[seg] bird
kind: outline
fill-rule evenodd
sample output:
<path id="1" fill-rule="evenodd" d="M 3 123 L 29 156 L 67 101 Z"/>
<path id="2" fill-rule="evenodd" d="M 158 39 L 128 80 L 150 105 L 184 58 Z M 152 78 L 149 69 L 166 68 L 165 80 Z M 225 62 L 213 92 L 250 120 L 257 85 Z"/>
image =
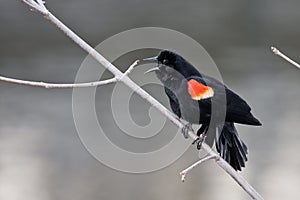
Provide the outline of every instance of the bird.
<path id="1" fill-rule="evenodd" d="M 143 59 L 143 61 L 148 61 L 157 63 L 157 65 L 144 73 L 154 72 L 163 85 L 166 94 L 168 98 L 171 109 L 177 117 L 189 122 L 182 130 L 184 137 L 188 138 L 188 132 L 191 128 L 191 124 L 200 124 L 201 126 L 197 132 L 198 139 L 192 142 L 197 144 L 199 150 L 203 141 L 208 134 L 215 139 L 215 143 L 216 149 L 220 156 L 224 159 L 237 171 L 241 171 L 247 160 L 248 149 L 246 145 L 241 139 L 235 127 L 235 123 L 257 126 L 262 126 L 261 122 L 251 114 L 251 108 L 244 99 L 221 82 L 214 78 L 200 73 L 197 69 L 179 54 L 170 50 L 162 50 L 154 57 Z"/>

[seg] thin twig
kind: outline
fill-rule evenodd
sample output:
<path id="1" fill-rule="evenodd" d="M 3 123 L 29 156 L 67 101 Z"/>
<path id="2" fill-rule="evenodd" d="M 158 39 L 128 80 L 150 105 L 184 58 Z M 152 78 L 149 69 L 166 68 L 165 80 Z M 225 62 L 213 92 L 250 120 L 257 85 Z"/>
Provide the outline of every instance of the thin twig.
<path id="1" fill-rule="evenodd" d="M 128 76 L 133 70 L 140 62 L 140 60 L 136 60 L 135 62 L 131 64 L 129 68 L 124 72 L 124 76 Z"/>
<path id="2" fill-rule="evenodd" d="M 300 69 L 300 65 L 296 62 L 291 59 L 287 56 L 281 52 L 276 48 L 272 46 L 271 49 L 275 55 L 277 55 L 284 59 L 288 62 L 290 63 L 299 69 Z"/>
<path id="3" fill-rule="evenodd" d="M 192 170 L 192 169 L 200 164 L 205 162 L 211 159 L 215 159 L 217 157 L 214 155 L 208 155 L 206 156 L 193 164 L 187 168 L 183 170 L 180 173 L 182 183 L 183 182 L 185 181 L 185 177 L 190 170 Z"/>
<path id="4" fill-rule="evenodd" d="M 135 83 L 127 76 L 126 76 L 120 71 L 112 64 L 83 40 L 72 31 L 53 15 L 48 11 L 47 19 L 53 23 L 77 44 L 88 53 L 97 61 L 103 65 L 103 66 L 114 74 L 116 78 L 122 82 L 146 100 L 163 114 L 167 117 L 176 125 L 180 128 L 182 128 L 186 125 L 176 117 L 176 116 L 163 106 L 155 99 L 141 88 Z M 218 165 L 234 178 L 239 185 L 254 199 L 258 199 L 259 200 L 263 199 L 259 193 L 257 193 L 255 189 L 239 174 L 224 160 L 216 153 L 205 143 L 203 143 L 202 148 L 211 155 L 217 156 L 216 160 Z M 188 132 L 191 139 L 194 140 L 198 138 L 194 131 L 190 131 Z M 35 8 L 31 6 L 32 10 Z M 27 2 L 23 0 L 25 3 Z"/>
<path id="5" fill-rule="evenodd" d="M 0 76 L 0 81 L 2 81 L 16 84 L 23 85 L 34 86 L 39 87 L 43 87 L 48 89 L 53 88 L 72 88 L 89 87 L 93 87 L 107 84 L 116 82 L 118 80 L 115 78 L 107 79 L 107 80 L 91 82 L 87 83 L 67 84 L 63 84 L 59 83 L 60 84 L 50 83 L 40 82 L 23 80 L 11 78 Z"/>
<path id="6" fill-rule="evenodd" d="M 113 83 L 118 81 L 117 78 L 113 78 L 105 80 L 92 82 L 82 83 L 69 84 L 57 83 L 50 83 L 33 81 L 29 81 L 25 80 L 17 79 L 1 76 L 0 77 L 0 81 L 2 81 L 17 84 L 21 85 L 25 85 L 39 87 L 43 87 L 48 89 L 57 88 L 76 88 L 91 87 L 95 87 L 108 84 Z M 138 65 L 139 61 L 140 60 L 136 60 L 128 69 L 124 74 L 124 76 L 126 76 L 130 74 L 136 65 Z"/>

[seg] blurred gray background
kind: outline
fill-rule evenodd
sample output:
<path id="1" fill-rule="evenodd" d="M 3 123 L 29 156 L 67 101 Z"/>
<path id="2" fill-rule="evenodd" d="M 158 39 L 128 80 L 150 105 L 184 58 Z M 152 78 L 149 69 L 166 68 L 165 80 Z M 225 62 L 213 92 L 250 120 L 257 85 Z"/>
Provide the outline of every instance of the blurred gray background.
<path id="1" fill-rule="evenodd" d="M 296 60 L 300 61 L 300 27 L 300 1 L 295 0 L 225 1 L 172 1 L 104 0 L 100 1 L 92 0 L 81 1 L 77 0 L 49 0 L 46 5 L 58 17 L 93 46 L 113 35 L 131 28 L 151 26 L 170 28 L 188 35 L 204 46 L 217 64 L 226 84 L 246 99 L 253 108 L 253 112 L 263 123 L 263 127 L 238 126 L 239 133 L 250 149 L 249 162 L 241 174 L 267 199 L 298 199 L 300 184 L 300 162 L 298 154 L 300 150 L 300 135 L 299 131 L 300 107 L 300 71 L 270 52 L 270 45 L 275 45 Z M 193 146 L 178 160 L 169 167 L 152 173 L 135 175 L 115 171 L 101 164 L 90 155 L 81 143 L 76 131 L 72 115 L 72 89 L 56 89 L 50 90 L 17 85 L 0 82 L 0 200 L 38 199 L 42 200 L 59 199 L 122 199 L 126 200 L 151 199 L 249 199 L 249 197 L 224 171 L 211 161 L 201 165 L 189 174 L 185 183 L 180 182 L 179 171 L 198 159 L 197 154 Z M 81 63 L 87 54 L 37 13 L 30 12 L 28 8 L 19 1 L 2 0 L 0 4 L 0 75 L 38 81 L 61 82 L 72 82 Z M 102 103 L 108 102 L 113 85 L 97 88 L 97 97 L 98 115 L 106 115 L 100 112 Z M 122 70 L 136 58 L 122 59 L 116 63 Z M 158 96 L 163 96 L 163 90 L 159 87 L 151 92 Z M 142 109 L 138 116 L 142 116 L 148 110 Z"/>

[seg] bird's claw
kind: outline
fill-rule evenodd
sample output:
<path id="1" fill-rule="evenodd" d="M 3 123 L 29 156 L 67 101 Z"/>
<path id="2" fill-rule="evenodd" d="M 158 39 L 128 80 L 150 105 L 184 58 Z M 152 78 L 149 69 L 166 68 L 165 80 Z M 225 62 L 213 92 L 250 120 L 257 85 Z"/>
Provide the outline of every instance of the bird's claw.
<path id="1" fill-rule="evenodd" d="M 202 134 L 195 140 L 194 140 L 192 144 L 194 144 L 192 145 L 196 144 L 197 149 L 200 150 L 202 146 L 202 144 L 204 141 L 206 136 L 203 134 Z"/>
<path id="2" fill-rule="evenodd" d="M 189 137 L 189 133 L 188 135 L 189 131 L 193 131 L 192 126 L 192 125 L 188 123 L 189 124 L 187 124 L 183 127 L 181 131 L 185 139 L 188 139 Z"/>

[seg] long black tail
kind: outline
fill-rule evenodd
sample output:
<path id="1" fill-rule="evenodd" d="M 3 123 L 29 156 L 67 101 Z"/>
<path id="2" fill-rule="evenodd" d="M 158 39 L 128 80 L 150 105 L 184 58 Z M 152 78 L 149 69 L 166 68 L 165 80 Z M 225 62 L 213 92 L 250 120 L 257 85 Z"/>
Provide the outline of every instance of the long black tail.
<path id="1" fill-rule="evenodd" d="M 229 122 L 225 122 L 220 134 L 220 130 L 217 131 L 219 131 L 219 135 L 217 135 L 216 142 L 216 148 L 219 153 L 220 153 L 221 157 L 227 161 L 235 170 L 237 170 L 241 171 L 242 167 L 245 167 L 245 163 L 247 160 L 247 147 L 243 141 L 239 138 L 237 131 L 234 125 L 234 123 Z"/>

